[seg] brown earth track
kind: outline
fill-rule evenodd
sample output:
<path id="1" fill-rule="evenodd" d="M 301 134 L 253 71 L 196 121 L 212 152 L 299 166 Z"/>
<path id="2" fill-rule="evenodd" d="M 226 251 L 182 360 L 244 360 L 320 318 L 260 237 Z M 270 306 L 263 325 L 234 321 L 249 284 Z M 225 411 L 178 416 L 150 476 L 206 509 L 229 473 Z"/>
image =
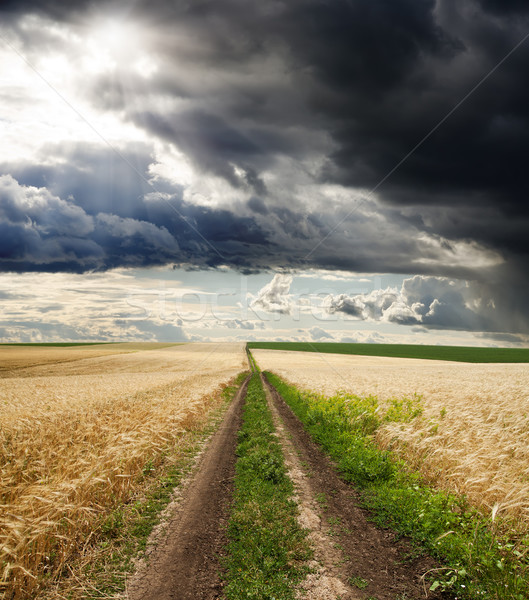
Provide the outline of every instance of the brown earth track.
<path id="1" fill-rule="evenodd" d="M 354 577 L 368 581 L 366 588 L 354 594 L 359 598 L 375 598 L 379 600 L 394 600 L 398 598 L 417 600 L 425 598 L 425 588 L 420 577 L 427 571 L 438 566 L 433 559 L 426 556 L 416 556 L 416 552 L 406 540 L 398 539 L 395 533 L 375 526 L 369 519 L 369 512 L 360 507 L 358 492 L 339 478 L 331 461 L 312 440 L 300 422 L 273 386 L 267 383 L 276 407 L 308 476 L 308 484 L 312 490 L 313 497 L 323 499 L 321 510 L 322 531 L 328 531 L 329 542 L 342 551 L 343 562 L 333 565 L 332 573 L 346 583 Z M 450 597 L 429 592 L 429 600 Z"/>
<path id="2" fill-rule="evenodd" d="M 147 565 L 134 576 L 128 587 L 127 600 L 214 600 L 222 597 L 221 567 L 219 558 L 224 553 L 227 542 L 226 530 L 233 491 L 233 481 L 235 472 L 237 433 L 241 425 L 243 404 L 246 394 L 248 380 L 245 381 L 228 410 L 220 427 L 211 440 L 202 458 L 198 472 L 184 492 L 175 514 L 169 520 L 164 537 L 153 550 Z"/>

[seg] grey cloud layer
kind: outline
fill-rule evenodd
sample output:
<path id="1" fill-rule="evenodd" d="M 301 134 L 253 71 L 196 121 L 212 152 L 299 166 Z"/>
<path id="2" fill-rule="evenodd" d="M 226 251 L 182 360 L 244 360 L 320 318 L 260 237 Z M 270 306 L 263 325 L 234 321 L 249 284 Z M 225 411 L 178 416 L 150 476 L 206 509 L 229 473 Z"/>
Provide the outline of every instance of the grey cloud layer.
<path id="1" fill-rule="evenodd" d="M 503 332 L 515 334 L 529 334 L 529 327 L 522 311 L 508 312 L 509 302 L 500 294 L 492 296 L 487 285 L 435 277 L 415 276 L 404 280 L 401 289 L 390 288 L 374 291 L 368 294 L 349 295 L 343 294 L 328 297 L 325 302 L 325 308 L 330 314 L 341 313 L 360 320 L 385 322 L 411 326 L 415 325 L 430 329 L 465 330 L 479 332 Z M 502 341 L 520 341 L 520 338 L 506 336 Z M 491 339 L 502 340 L 501 336 Z"/>
<path id="2" fill-rule="evenodd" d="M 482 275 L 457 248 L 432 236 L 425 236 L 409 222 L 399 223 L 392 211 L 377 207 L 375 202 L 364 201 L 350 217 L 346 206 L 331 215 L 325 213 L 325 200 L 320 198 L 310 213 L 304 214 L 276 205 L 265 205 L 253 196 L 246 204 L 239 204 L 237 211 L 193 205 L 183 200 L 180 194 L 153 193 L 134 198 L 126 195 L 130 186 L 126 179 L 112 178 L 115 197 L 105 205 L 100 196 L 100 183 L 90 171 L 81 172 L 72 167 L 73 173 L 62 172 L 63 176 L 49 189 L 40 185 L 50 177 L 47 168 L 39 177 L 32 167 L 28 176 L 23 168 L 17 174 L 20 180 L 30 179 L 34 185 L 22 185 L 10 175 L 0 176 L 0 227 L 3 233 L 0 256 L 0 268 L 10 271 L 64 271 L 79 272 L 129 266 L 148 266 L 168 264 L 206 268 L 228 265 L 244 272 L 273 269 L 302 268 L 314 262 L 324 268 L 377 272 L 383 267 L 386 271 L 429 273 L 433 271 L 444 275 L 465 277 Z M 317 244 L 333 226 L 336 218 L 345 220 L 329 241 L 316 252 L 314 259 L 307 258 Z M 77 180 L 76 189 L 83 187 L 80 203 L 68 195 L 63 182 Z"/>
<path id="3" fill-rule="evenodd" d="M 415 322 L 426 326 L 508 331 L 529 327 L 528 307 L 529 216 L 527 162 L 529 151 L 529 41 L 521 46 L 376 192 L 379 198 L 356 203 L 348 189 L 372 189 L 529 31 L 529 11 L 525 2 L 488 0 L 341 0 L 331 3 L 314 0 L 251 3 L 234 0 L 167 3 L 160 1 L 146 3 L 52 2 L 2 3 L 2 10 L 15 31 L 22 15 L 33 12 L 80 29 L 101 10 L 145 23 L 146 44 L 156 56 L 161 68 L 147 81 L 131 71 L 124 73 L 129 89 L 115 76 L 84 82 L 87 97 L 102 110 L 117 111 L 157 140 L 176 145 L 202 174 L 226 181 L 235 193 L 220 206 L 198 206 L 183 198 L 184 187 L 157 180 L 158 195 L 125 164 L 113 159 L 114 171 L 105 170 L 110 154 L 83 145 L 49 149 L 67 160 L 57 167 L 4 163 L 3 170 L 18 181 L 3 180 L 0 267 L 6 270 L 83 270 L 176 263 L 207 268 L 225 264 L 244 270 L 306 266 L 369 272 L 394 272 L 470 279 L 472 294 L 461 282 L 457 290 L 423 277 L 420 292 L 406 288 L 390 315 L 393 322 Z M 153 158 L 148 144 L 131 149 L 130 158 L 146 178 Z M 335 310 L 388 311 L 380 297 L 375 303 L 343 300 Z M 335 203 L 317 189 L 325 185 L 344 186 L 345 200 Z M 470 308 L 478 292 L 495 310 Z M 429 303 L 425 287 L 436 282 L 438 304 Z M 41 49 L 26 36 L 23 49 L 30 54 Z M 307 261 L 305 257 L 343 219 Z M 480 248 L 491 258 L 486 265 L 478 258 Z M 474 249 L 477 257 L 464 260 L 461 255 Z M 60 42 L 44 31 L 49 44 Z"/>
<path id="4" fill-rule="evenodd" d="M 344 294 L 327 297 L 326 308 L 330 314 L 340 312 L 361 320 L 378 321 L 408 325 L 421 325 L 427 328 L 480 331 L 496 330 L 497 325 L 493 320 L 497 316 L 490 302 L 482 296 L 479 286 L 471 285 L 465 282 L 435 277 L 416 276 L 405 279 L 400 290 L 393 288 L 375 290 L 371 293 L 348 296 Z"/>

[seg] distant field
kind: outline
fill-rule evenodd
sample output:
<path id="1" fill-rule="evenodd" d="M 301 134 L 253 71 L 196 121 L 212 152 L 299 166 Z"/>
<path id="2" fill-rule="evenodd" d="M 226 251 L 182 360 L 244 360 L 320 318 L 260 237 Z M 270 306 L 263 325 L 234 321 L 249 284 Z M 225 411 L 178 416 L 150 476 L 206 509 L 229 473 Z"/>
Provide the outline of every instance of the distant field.
<path id="1" fill-rule="evenodd" d="M 104 345 L 113 344 L 119 342 L 59 342 L 37 343 L 21 343 L 2 343 L 1 346 L 13 346 L 48 347 L 62 347 L 81 346 Z"/>
<path id="2" fill-rule="evenodd" d="M 178 344 L 158 343 L 113 343 L 111 344 L 88 344 L 84 345 L 76 344 L 23 344 L 0 344 L 0 379 L 6 377 L 33 377 L 39 375 L 48 376 L 53 374 L 60 375 L 66 374 L 61 370 L 76 368 L 77 364 L 84 370 L 88 358 L 95 359 L 105 357 L 155 350 L 161 350 Z M 65 365 L 70 362 L 70 367 Z M 107 368 L 106 362 L 103 368 Z"/>
<path id="3" fill-rule="evenodd" d="M 250 342 L 247 346 L 251 349 L 264 349 L 327 353 L 372 356 L 437 360 L 477 363 L 529 363 L 529 348 L 518 349 L 510 348 L 493 348 L 446 346 L 379 344 L 333 343 L 287 342 Z"/>
<path id="4" fill-rule="evenodd" d="M 0 347 L 4 346 L 11 347 L 51 347 L 100 346 L 108 346 L 113 345 L 117 347 L 126 346 L 138 346 L 140 349 L 159 348 L 177 345 L 181 345 L 183 342 L 172 343 L 156 342 L 48 342 L 36 343 L 10 342 L 8 343 L 0 343 Z"/>

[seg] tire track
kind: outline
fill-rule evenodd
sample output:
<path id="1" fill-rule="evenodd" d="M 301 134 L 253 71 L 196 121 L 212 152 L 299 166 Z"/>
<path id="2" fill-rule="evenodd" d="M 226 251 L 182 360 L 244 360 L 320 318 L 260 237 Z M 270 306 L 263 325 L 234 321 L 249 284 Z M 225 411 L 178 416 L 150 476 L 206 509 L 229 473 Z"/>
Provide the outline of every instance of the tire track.
<path id="1" fill-rule="evenodd" d="M 233 480 L 235 472 L 235 458 L 236 436 L 241 424 L 242 412 L 248 382 L 248 378 L 243 384 L 229 407 L 219 428 L 212 438 L 200 462 L 199 470 L 185 489 L 174 513 L 168 521 L 164 537 L 153 550 L 146 565 L 139 569 L 129 584 L 126 596 L 128 600 L 214 600 L 222 597 L 222 582 L 220 576 L 220 557 L 224 551 L 227 541 L 225 533 L 233 491 Z"/>
<path id="2" fill-rule="evenodd" d="M 339 549 L 332 545 L 331 539 L 332 529 L 321 515 L 321 507 L 316 500 L 317 492 L 313 488 L 310 477 L 306 474 L 289 432 L 286 428 L 280 415 L 270 387 L 264 376 L 260 375 L 283 451 L 286 465 L 297 493 L 295 500 L 299 506 L 300 514 L 298 519 L 302 527 L 309 530 L 309 539 L 314 552 L 314 560 L 310 566 L 314 569 L 314 573 L 310 574 L 302 585 L 300 591 L 300 596 L 305 600 L 333 600 L 338 597 L 342 600 L 360 600 L 358 596 L 347 583 L 347 578 L 339 567 L 344 561 L 343 553 Z"/>

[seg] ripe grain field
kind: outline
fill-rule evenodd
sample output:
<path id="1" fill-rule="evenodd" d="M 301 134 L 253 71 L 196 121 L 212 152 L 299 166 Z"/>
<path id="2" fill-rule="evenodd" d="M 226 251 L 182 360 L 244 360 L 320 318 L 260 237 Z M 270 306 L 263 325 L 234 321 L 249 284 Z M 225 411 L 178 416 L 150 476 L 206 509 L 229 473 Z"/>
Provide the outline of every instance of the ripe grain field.
<path id="1" fill-rule="evenodd" d="M 114 508 L 131 498 L 146 466 L 154 469 L 169 454 L 177 453 L 182 435 L 209 411 L 220 387 L 247 366 L 243 344 L 137 345 L 123 344 L 68 348 L 26 347 L 1 347 L 2 368 L 0 373 L 0 502 L 2 513 L 0 520 L 0 598 L 37 598 L 45 582 L 64 572 L 69 560 L 82 554 Z"/>
<path id="2" fill-rule="evenodd" d="M 268 350 L 253 350 L 253 355 L 262 369 L 272 371 L 301 389 L 331 396 L 341 391 L 360 396 L 376 396 L 382 408 L 392 398 L 419 398 L 423 411 L 421 416 L 406 423 L 389 422 L 381 426 L 376 433 L 378 445 L 396 451 L 412 468 L 420 471 L 435 487 L 467 496 L 470 502 L 486 513 L 492 514 L 511 528 L 526 532 L 529 525 L 529 368 L 522 364 L 472 364 L 444 361 L 309 353 Z"/>

